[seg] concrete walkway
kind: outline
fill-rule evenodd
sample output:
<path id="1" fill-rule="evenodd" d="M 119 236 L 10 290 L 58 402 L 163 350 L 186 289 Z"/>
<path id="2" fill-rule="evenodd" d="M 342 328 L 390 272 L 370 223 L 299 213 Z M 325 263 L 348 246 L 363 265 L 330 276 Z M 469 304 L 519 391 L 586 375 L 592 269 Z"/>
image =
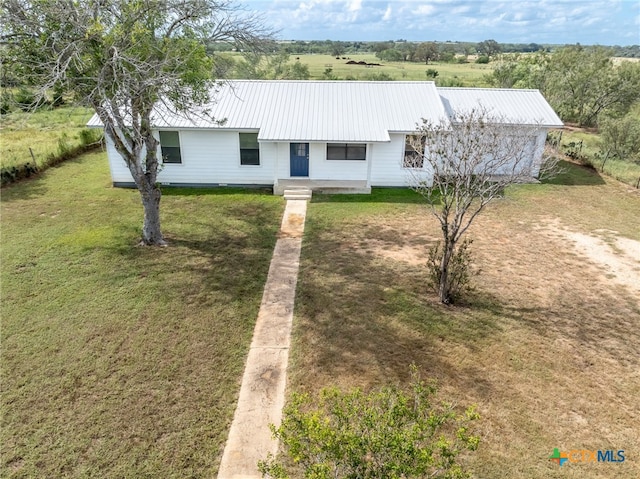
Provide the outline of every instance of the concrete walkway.
<path id="1" fill-rule="evenodd" d="M 280 425 L 285 398 L 286 374 L 299 262 L 307 203 L 304 199 L 287 200 L 278 241 L 277 239 L 245 368 L 237 407 L 219 468 L 218 479 L 254 479 L 262 478 L 257 468 L 258 461 L 266 458 L 268 453 L 277 454 L 278 443 L 272 437 L 268 424 Z"/>

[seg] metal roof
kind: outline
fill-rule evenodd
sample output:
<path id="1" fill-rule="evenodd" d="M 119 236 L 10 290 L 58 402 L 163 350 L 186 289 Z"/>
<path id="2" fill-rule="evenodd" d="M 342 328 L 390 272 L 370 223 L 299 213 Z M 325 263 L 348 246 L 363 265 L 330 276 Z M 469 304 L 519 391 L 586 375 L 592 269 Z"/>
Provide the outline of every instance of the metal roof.
<path id="1" fill-rule="evenodd" d="M 563 123 L 538 90 L 512 89 L 462 88 L 451 88 L 439 87 L 438 90 L 447 111 L 450 116 L 455 112 L 459 114 L 468 112 L 475 108 L 485 108 L 488 115 L 504 123 L 513 124 L 532 125 L 548 127 L 562 127 Z"/>
<path id="2" fill-rule="evenodd" d="M 483 104 L 491 113 L 519 124 L 532 124 L 544 126 L 562 126 L 562 122 L 537 90 L 521 90 L 458 88 L 437 88 L 432 81 L 391 81 L 385 82 L 351 81 L 233 80 L 221 84 L 212 96 L 213 102 L 200 108 L 188 115 L 172 113 L 163 106 L 157 107 L 152 116 L 152 124 L 154 128 L 246 130 L 259 131 L 258 141 L 353 142 L 390 142 L 389 132 L 414 132 L 423 118 L 433 122 L 447 121 L 453 111 L 463 111 Z M 87 126 L 103 126 L 95 114 Z"/>
<path id="3" fill-rule="evenodd" d="M 406 82 L 334 81 L 234 80 L 223 84 L 213 96 L 215 102 L 188 116 L 169 113 L 165 108 L 157 108 L 153 115 L 152 123 L 155 128 L 192 128 L 246 130 L 259 130 L 259 141 L 386 142 L 390 141 L 389 132 L 413 132 L 422 118 L 437 121 L 447 116 L 434 82 Z M 95 116 L 89 122 L 88 126 L 101 126 L 99 119 Z M 203 114 L 201 110 L 207 110 L 209 115 Z"/>

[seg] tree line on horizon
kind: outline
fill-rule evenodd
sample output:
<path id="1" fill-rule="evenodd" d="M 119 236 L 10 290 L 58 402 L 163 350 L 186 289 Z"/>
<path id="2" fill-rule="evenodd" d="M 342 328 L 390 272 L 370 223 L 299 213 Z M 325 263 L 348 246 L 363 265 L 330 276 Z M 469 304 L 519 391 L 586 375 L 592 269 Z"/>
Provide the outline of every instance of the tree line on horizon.
<path id="1" fill-rule="evenodd" d="M 497 53 L 530 53 L 543 51 L 552 52 L 558 49 L 569 46 L 571 44 L 527 43 L 502 43 L 490 38 L 479 42 L 453 41 L 411 41 L 400 39 L 399 40 L 373 41 L 297 40 L 274 40 L 270 48 L 273 53 L 285 52 L 291 55 L 312 54 L 323 54 L 335 56 L 370 53 L 379 54 L 384 51 L 388 51 L 389 61 L 410 61 L 418 47 L 433 49 L 441 61 L 452 61 L 451 55 L 458 56 L 483 55 L 490 56 Z M 629 45 L 625 46 L 616 45 L 603 47 L 610 51 L 610 56 L 630 58 L 640 58 L 640 45 Z M 232 51 L 235 47 L 229 43 L 219 42 L 208 46 L 209 51 Z M 581 45 L 587 47 L 592 45 Z"/>

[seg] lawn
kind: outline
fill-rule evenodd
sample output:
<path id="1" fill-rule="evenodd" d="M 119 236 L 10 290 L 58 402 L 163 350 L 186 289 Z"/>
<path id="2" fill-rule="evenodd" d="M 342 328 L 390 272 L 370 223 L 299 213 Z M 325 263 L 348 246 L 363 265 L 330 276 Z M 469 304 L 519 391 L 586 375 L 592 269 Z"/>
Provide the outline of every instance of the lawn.
<path id="1" fill-rule="evenodd" d="M 90 110 L 80 107 L 67 106 L 50 110 L 42 109 L 32 113 L 17 111 L 0 116 L 0 167 L 10 167 L 35 162 L 39 167 L 45 163 L 49 155 L 59 153 L 61 138 L 67 148 L 71 148 L 81 144 L 80 132 L 86 128 L 86 124 L 92 114 Z"/>
<path id="2" fill-rule="evenodd" d="M 439 304 L 426 285 L 424 265 L 427 247 L 437 240 L 440 231 L 424 205 L 412 193 L 376 189 L 371 197 L 314 197 L 308 211 L 296 303 L 289 389 L 314 392 L 327 385 L 369 388 L 382 384 L 407 382 L 410 362 L 418 365 L 424 377 L 436 378 L 444 395 L 461 406 L 477 403 L 481 418 L 477 430 L 483 440 L 478 452 L 468 458 L 468 465 L 477 478 L 640 478 L 640 418 L 637 407 L 640 392 L 640 282 L 636 282 L 640 265 L 625 277 L 599 262 L 598 257 L 622 260 L 632 267 L 640 254 L 640 196 L 637 191 L 578 166 L 566 164 L 566 172 L 551 183 L 510 188 L 503 199 L 491 204 L 469 231 L 480 273 L 475 282 L 476 291 L 464 305 L 449 307 Z M 625 450 L 627 460 L 622 464 L 606 463 L 569 464 L 561 468 L 548 460 L 554 450 Z M 602 246 L 587 256 L 576 239 Z"/>
<path id="3" fill-rule="evenodd" d="M 105 153 L 93 153 L 50 169 L 38 177 L 3 189 L 1 209 L 2 227 L 1 275 L 2 287 L 2 412 L 0 444 L 3 477 L 116 477 L 155 478 L 214 477 L 236 403 L 238 389 L 283 208 L 283 199 L 261 191 L 172 189 L 165 192 L 162 201 L 163 230 L 171 245 L 167 249 L 136 247 L 143 217 L 138 191 L 112 188 Z"/>

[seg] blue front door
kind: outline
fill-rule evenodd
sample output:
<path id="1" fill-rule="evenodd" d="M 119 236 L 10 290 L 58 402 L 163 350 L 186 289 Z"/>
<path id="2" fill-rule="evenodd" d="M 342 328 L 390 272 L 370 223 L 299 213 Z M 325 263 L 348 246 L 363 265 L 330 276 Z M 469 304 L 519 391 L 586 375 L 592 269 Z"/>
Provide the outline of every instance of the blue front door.
<path id="1" fill-rule="evenodd" d="M 309 177 L 309 143 L 290 143 L 290 177 Z"/>

